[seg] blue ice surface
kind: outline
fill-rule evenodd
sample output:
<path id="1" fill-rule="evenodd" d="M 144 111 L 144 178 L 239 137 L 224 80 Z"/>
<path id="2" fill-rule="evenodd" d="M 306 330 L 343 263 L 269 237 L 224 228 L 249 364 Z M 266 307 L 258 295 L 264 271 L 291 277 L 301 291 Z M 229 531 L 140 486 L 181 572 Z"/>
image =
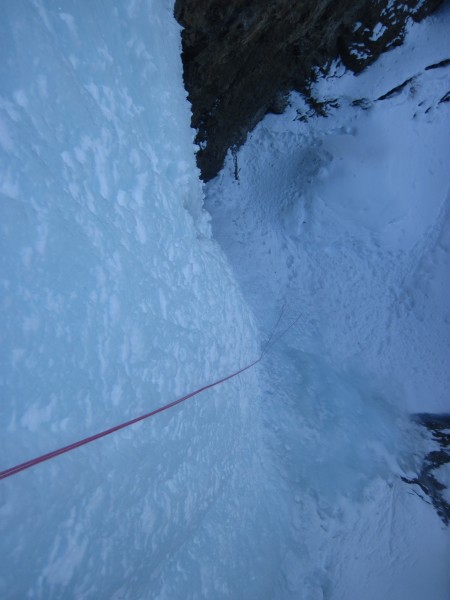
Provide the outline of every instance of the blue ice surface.
<path id="1" fill-rule="evenodd" d="M 4 4 L 0 28 L 0 159 L 1 453 L 1 470 L 146 412 L 228 374 L 258 357 L 258 340 L 252 318 L 220 247 L 212 240 L 195 159 L 189 107 L 182 81 L 180 30 L 173 17 L 171 3 L 159 0 L 130 2 L 13 2 Z M 0 482 L 1 542 L 0 594 L 2 598 L 157 598 L 169 560 L 190 537 L 223 490 L 252 459 L 249 451 L 259 443 L 251 433 L 257 374 L 247 373 L 169 413 Z M 205 582 L 193 571 L 191 589 L 213 589 L 217 581 Z"/>

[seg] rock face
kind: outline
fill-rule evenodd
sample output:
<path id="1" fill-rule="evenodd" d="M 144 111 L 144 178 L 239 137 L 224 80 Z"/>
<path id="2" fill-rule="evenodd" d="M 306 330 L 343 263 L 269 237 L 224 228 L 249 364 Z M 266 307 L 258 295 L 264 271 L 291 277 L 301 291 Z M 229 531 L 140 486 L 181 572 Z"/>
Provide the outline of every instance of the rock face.
<path id="1" fill-rule="evenodd" d="M 450 464 L 450 414 L 444 414 L 440 415 L 424 413 L 420 414 L 414 416 L 414 420 L 421 425 L 427 428 L 436 447 L 425 456 L 420 472 L 416 478 L 410 479 L 402 476 L 402 480 L 406 483 L 419 486 L 423 492 L 430 500 L 437 513 L 445 525 L 450 525 L 450 505 L 444 494 L 447 490 L 447 486 L 438 479 L 442 473 L 443 468 Z"/>
<path id="2" fill-rule="evenodd" d="M 326 71 L 332 60 L 339 57 L 347 68 L 359 73 L 383 52 L 401 43 L 408 19 L 420 20 L 438 7 L 442 0 L 319 0 L 304 0 L 296 3 L 291 0 L 175 0 L 175 17 L 184 28 L 182 36 L 183 48 L 184 80 L 193 109 L 192 126 L 198 131 L 196 140 L 200 147 L 197 157 L 198 164 L 205 182 L 215 176 L 220 169 L 228 149 L 241 145 L 247 134 L 267 112 L 283 112 L 288 92 L 294 89 L 308 95 L 308 85 L 317 68 Z"/>

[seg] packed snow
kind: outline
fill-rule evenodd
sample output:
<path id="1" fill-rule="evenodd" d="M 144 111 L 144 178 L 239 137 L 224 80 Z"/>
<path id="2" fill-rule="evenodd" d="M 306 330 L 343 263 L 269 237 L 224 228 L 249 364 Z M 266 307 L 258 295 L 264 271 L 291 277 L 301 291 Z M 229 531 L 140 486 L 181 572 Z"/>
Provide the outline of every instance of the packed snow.
<path id="1" fill-rule="evenodd" d="M 234 158 L 231 153 L 223 173 L 207 186 L 207 206 L 213 217 L 213 232 L 227 253 L 260 327 L 268 333 L 275 316 L 283 311 L 281 330 L 300 314 L 300 320 L 274 348 L 265 364 L 262 407 L 268 438 L 282 475 L 291 525 L 274 598 L 447 599 L 450 595 L 450 541 L 448 531 L 419 489 L 405 484 L 399 477 L 417 472 L 430 441 L 410 424 L 407 416 L 416 412 L 449 412 L 450 362 L 450 128 L 448 93 L 450 86 L 449 5 L 422 24 L 410 28 L 405 45 L 382 56 L 376 64 L 357 77 L 345 72 L 338 63 L 311 88 L 316 105 L 329 116 L 319 118 L 301 96 L 291 95 L 289 108 L 283 116 L 267 115 Z"/>
<path id="2" fill-rule="evenodd" d="M 0 597 L 7 599 L 256 600 L 449 599 L 450 540 L 448 531 L 420 490 L 401 481 L 401 476 L 414 477 L 432 441 L 408 416 L 416 412 L 448 412 L 450 325 L 450 140 L 448 91 L 450 87 L 449 6 L 408 32 L 405 45 L 392 51 L 356 78 L 337 65 L 312 90 L 329 117 L 316 117 L 303 99 L 293 94 L 284 116 L 267 115 L 216 179 L 203 189 L 195 163 L 194 133 L 182 80 L 180 30 L 172 15 L 172 3 L 159 0 L 94 2 L 22 0 L 4 3 L 0 31 L 0 142 L 1 470 L 154 409 L 255 361 L 268 338 L 272 339 L 261 364 L 159 416 L 0 482 Z"/>

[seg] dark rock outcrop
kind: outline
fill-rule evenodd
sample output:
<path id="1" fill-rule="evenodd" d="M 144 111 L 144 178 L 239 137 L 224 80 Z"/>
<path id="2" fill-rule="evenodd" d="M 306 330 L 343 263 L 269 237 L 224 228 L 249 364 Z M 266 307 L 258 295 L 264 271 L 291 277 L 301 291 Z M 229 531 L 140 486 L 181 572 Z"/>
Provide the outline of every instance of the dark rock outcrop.
<path id="1" fill-rule="evenodd" d="M 403 482 L 413 485 L 417 485 L 430 500 L 437 513 L 445 525 L 450 525 L 450 505 L 444 496 L 444 492 L 447 488 L 439 479 L 440 469 L 450 463 L 450 414 L 433 414 L 423 413 L 414 415 L 414 420 L 419 424 L 425 427 L 431 433 L 431 438 L 437 447 L 429 452 L 424 458 L 420 472 L 417 477 L 410 479 L 402 476 Z"/>
<path id="2" fill-rule="evenodd" d="M 267 112 L 281 113 L 284 109 L 288 92 L 294 89 L 308 95 L 308 86 L 317 68 L 325 72 L 333 59 L 339 57 L 347 68 L 359 72 L 374 61 L 383 52 L 402 42 L 407 19 L 420 20 L 436 8 L 442 0 L 323 0 L 295 2 L 291 0 L 175 0 L 175 16 L 184 28 L 182 36 L 183 46 L 184 81 L 193 109 L 192 126 L 198 131 L 196 140 L 200 147 L 197 158 L 203 179 L 207 181 L 216 175 L 223 163 L 227 150 L 242 143 L 248 133 Z"/>

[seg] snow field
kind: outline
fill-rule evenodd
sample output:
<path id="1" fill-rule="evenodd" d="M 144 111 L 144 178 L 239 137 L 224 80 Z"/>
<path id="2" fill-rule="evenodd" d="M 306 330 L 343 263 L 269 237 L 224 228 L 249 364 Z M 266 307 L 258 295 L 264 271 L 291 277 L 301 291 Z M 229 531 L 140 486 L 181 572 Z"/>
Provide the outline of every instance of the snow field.
<path id="1" fill-rule="evenodd" d="M 328 113 L 328 118 L 317 118 L 302 99 L 293 93 L 290 107 L 283 116 L 266 116 L 237 154 L 238 180 L 234 178 L 236 164 L 231 154 L 222 173 L 207 186 L 207 207 L 213 218 L 213 232 L 226 252 L 263 331 L 269 331 L 281 308 L 285 306 L 281 329 L 300 314 L 299 323 L 274 348 L 265 364 L 261 384 L 267 441 L 277 466 L 290 525 L 286 529 L 285 553 L 272 597 L 278 599 L 346 599 L 350 598 L 447 599 L 450 589 L 447 564 L 450 558 L 450 542 L 447 530 L 429 505 L 400 480 L 401 474 L 416 473 L 429 443 L 407 419 L 411 411 L 448 412 L 450 327 L 449 164 L 450 148 L 448 102 L 442 101 L 449 89 L 450 66 L 427 68 L 449 59 L 448 6 L 418 26 L 412 26 L 404 46 L 388 53 L 357 78 L 336 66 L 328 78 L 320 77 L 312 92 Z M 377 100 L 407 80 L 411 82 L 382 100 Z"/>

